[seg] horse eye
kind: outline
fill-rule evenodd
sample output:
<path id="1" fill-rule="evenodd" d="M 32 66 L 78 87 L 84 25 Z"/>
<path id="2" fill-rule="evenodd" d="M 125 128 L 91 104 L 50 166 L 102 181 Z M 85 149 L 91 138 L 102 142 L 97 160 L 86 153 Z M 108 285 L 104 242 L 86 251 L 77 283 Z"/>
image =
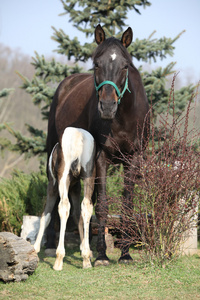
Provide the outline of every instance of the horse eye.
<path id="1" fill-rule="evenodd" d="M 98 63 L 95 63 L 95 69 L 98 69 L 99 66 Z"/>
<path id="2" fill-rule="evenodd" d="M 124 68 L 126 71 L 128 69 L 128 65 L 127 64 Z"/>

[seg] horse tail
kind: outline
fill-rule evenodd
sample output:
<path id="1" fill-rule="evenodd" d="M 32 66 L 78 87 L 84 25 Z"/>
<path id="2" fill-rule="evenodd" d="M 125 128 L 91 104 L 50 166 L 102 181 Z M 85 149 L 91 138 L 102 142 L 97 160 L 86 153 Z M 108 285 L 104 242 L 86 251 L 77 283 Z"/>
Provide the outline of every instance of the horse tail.
<path id="1" fill-rule="evenodd" d="M 57 160 L 57 153 L 55 151 L 58 146 L 58 142 L 53 148 L 53 149 L 50 155 L 49 160 L 48 166 L 49 168 L 49 172 L 53 180 L 53 185 L 55 185 L 56 181 L 56 172 L 55 168 L 56 168 L 55 164 L 57 163 L 55 163 Z"/>

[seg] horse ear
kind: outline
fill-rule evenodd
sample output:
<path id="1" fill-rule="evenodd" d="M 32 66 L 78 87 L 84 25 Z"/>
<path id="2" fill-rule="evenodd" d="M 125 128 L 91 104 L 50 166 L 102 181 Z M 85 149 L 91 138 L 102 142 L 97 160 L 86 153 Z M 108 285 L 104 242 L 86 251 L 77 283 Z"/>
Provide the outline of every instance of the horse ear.
<path id="1" fill-rule="evenodd" d="M 98 45 L 102 43 L 105 39 L 105 33 L 103 29 L 100 24 L 95 28 L 95 40 Z"/>
<path id="2" fill-rule="evenodd" d="M 131 43 L 133 38 L 133 33 L 131 27 L 129 27 L 123 34 L 121 40 L 121 41 L 123 45 L 123 46 L 127 48 Z"/>

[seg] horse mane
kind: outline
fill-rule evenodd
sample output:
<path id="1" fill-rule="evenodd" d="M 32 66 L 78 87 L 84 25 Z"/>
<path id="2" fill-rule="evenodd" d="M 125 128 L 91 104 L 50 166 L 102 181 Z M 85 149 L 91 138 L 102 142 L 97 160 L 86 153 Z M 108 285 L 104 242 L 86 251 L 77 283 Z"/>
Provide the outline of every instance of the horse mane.
<path id="1" fill-rule="evenodd" d="M 96 58 L 100 57 L 104 52 L 107 48 L 114 45 L 118 47 L 116 48 L 119 48 L 122 54 L 122 55 L 126 57 L 130 64 L 132 64 L 132 58 L 131 56 L 121 42 L 121 41 L 113 37 L 111 37 L 107 39 L 97 47 L 92 56 L 93 61 Z"/>

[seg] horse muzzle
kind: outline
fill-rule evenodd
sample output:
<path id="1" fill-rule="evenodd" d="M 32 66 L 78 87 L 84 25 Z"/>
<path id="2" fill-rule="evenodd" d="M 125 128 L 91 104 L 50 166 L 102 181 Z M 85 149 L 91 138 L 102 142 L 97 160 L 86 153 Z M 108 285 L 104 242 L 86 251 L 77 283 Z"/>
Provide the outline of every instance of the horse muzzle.
<path id="1" fill-rule="evenodd" d="M 117 102 L 113 98 L 113 100 L 106 101 L 102 99 L 100 99 L 98 105 L 98 110 L 102 119 L 113 119 L 115 116 L 118 106 Z"/>

